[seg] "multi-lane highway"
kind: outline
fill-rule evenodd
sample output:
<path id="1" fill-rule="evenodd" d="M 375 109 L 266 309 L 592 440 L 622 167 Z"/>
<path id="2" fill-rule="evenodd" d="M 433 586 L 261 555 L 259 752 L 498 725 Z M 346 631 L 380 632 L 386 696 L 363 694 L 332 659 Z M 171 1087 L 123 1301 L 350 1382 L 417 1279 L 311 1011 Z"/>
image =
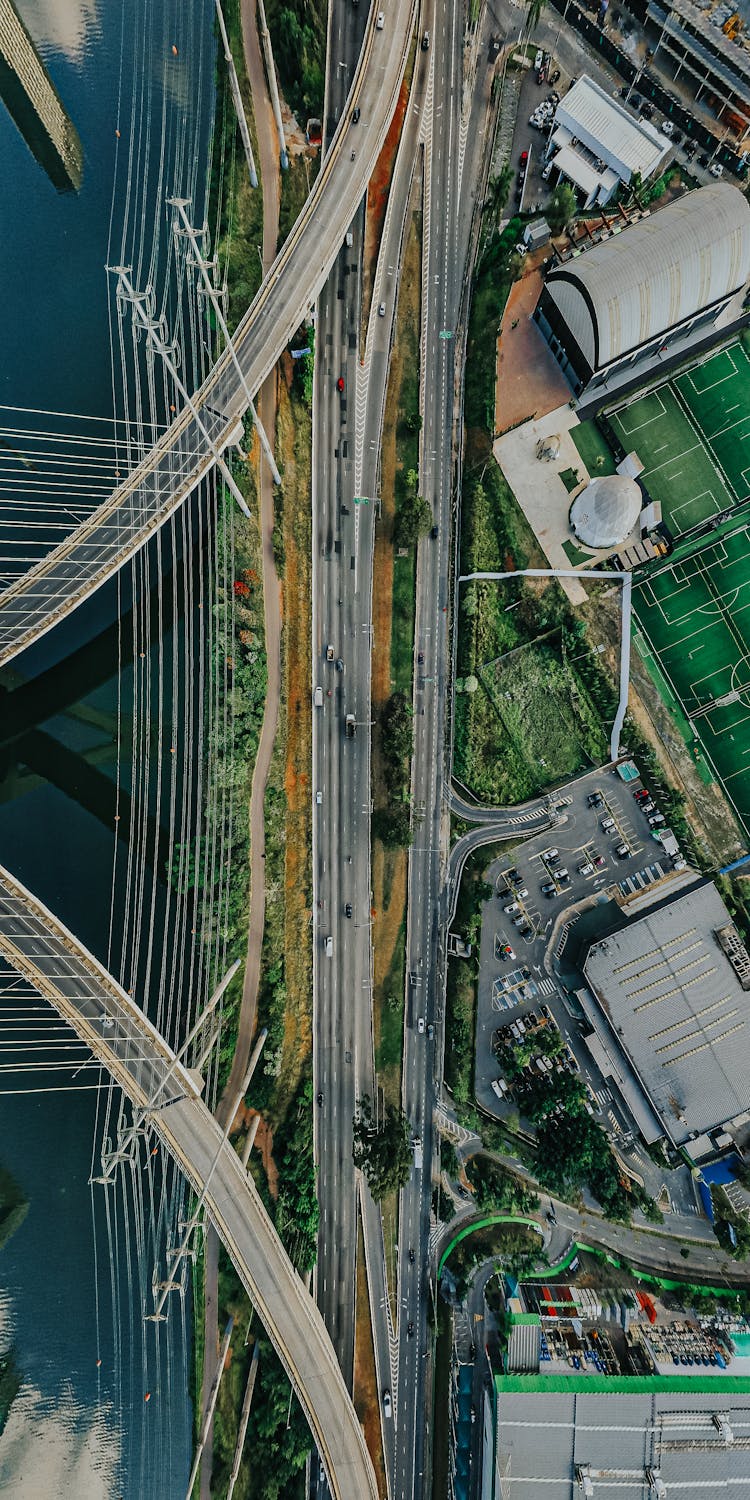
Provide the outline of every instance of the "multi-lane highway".
<path id="1" fill-rule="evenodd" d="M 133 1000 L 55 917 L 6 871 L 0 868 L 0 953 L 69 1023 L 138 1109 L 145 1110 L 148 1122 L 200 1197 L 269 1333 L 306 1414 L 326 1470 L 331 1493 L 342 1500 L 377 1495 L 377 1486 L 362 1432 L 321 1316 L 287 1257 L 250 1176 L 201 1097 L 194 1076 L 187 1071 Z"/>
<path id="2" fill-rule="evenodd" d="M 399 1377 L 396 1413 L 397 1433 L 393 1493 L 404 1497 L 426 1493 L 429 1477 L 428 1383 L 430 1274 L 428 1249 L 433 1168 L 437 1168 L 433 1112 L 442 1070 L 442 962 L 445 932 L 441 924 L 440 894 L 445 830 L 443 823 L 443 753 L 448 665 L 447 619 L 453 512 L 453 447 L 456 383 L 456 347 L 474 199 L 488 120 L 493 63 L 488 49 L 489 35 L 465 36 L 460 9 L 437 0 L 431 43 L 434 73 L 432 126 L 425 152 L 422 361 L 420 391 L 422 419 L 419 489 L 430 504 L 438 534 L 422 541 L 418 557 L 414 695 L 415 734 L 412 785 L 414 843 L 410 851 L 403 1082 L 403 1104 L 414 1134 L 422 1140 L 424 1166 L 416 1169 L 402 1194 L 399 1222 Z"/>
<path id="3" fill-rule="evenodd" d="M 231 351 L 224 352 L 199 391 L 189 398 L 158 443 L 110 497 L 54 550 L 0 595 L 0 664 L 5 664 L 74 609 L 133 555 L 193 490 L 237 432 L 239 419 L 248 406 L 246 390 L 257 391 L 284 347 L 309 310 L 341 247 L 351 216 L 351 206 L 361 201 L 393 114 L 408 51 L 416 0 L 391 0 L 382 29 L 377 27 L 374 6 L 370 11 L 348 101 L 309 199 L 233 339 L 239 371 Z M 360 122 L 354 127 L 350 116 L 355 108 L 360 109 Z M 156 329 L 157 337 L 170 337 L 164 330 Z"/>

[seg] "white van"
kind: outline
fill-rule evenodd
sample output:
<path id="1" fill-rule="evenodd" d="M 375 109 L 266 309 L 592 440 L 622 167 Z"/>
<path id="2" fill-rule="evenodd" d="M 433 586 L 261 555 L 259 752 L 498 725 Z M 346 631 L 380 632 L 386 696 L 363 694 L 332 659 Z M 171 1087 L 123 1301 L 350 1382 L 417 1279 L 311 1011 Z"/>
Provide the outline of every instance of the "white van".
<path id="1" fill-rule="evenodd" d="M 325 939 L 325 953 L 327 958 L 332 958 L 333 954 L 333 939 L 332 935 L 328 935 Z"/>

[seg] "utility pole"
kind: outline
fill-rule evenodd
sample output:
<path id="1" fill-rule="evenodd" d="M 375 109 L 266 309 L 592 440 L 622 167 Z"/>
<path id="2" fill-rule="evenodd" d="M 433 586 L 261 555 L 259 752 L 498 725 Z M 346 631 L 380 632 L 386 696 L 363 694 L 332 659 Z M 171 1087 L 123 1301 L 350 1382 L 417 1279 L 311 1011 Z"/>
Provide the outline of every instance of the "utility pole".
<path id="1" fill-rule="evenodd" d="M 250 513 L 245 500 L 219 449 L 210 434 L 197 407 L 177 373 L 175 363 L 164 336 L 164 320 L 156 320 L 144 310 L 144 304 L 148 304 L 151 299 L 151 294 L 135 292 L 129 277 L 129 267 L 115 266 L 106 268 L 118 276 L 117 296 L 122 296 L 132 304 L 135 316 L 146 333 L 148 341 L 161 358 L 208 446 L 225 483 L 245 516 L 250 520 Z M 225 445 L 237 440 L 236 428 Z"/>
<path id="2" fill-rule="evenodd" d="M 176 235 L 182 233 L 189 238 L 195 258 L 195 263 L 200 271 L 206 291 L 208 295 L 238 376 L 275 484 L 281 486 L 281 480 L 267 435 L 261 423 L 242 369 L 215 289 L 210 276 L 208 266 L 199 243 L 199 234 L 191 225 L 186 212 L 191 200 L 174 197 L 166 199 L 168 204 L 176 208 L 183 226 L 181 231 L 175 220 L 174 229 Z M 206 233 L 203 229 L 200 238 Z"/>
<path id="3" fill-rule="evenodd" d="M 230 46 L 220 0 L 215 0 L 216 11 L 229 78 L 231 91 L 248 166 L 251 187 L 257 188 L 258 182 L 251 141 L 233 57 Z"/>
<path id="4" fill-rule="evenodd" d="M 231 1500 L 239 1471 L 256 1379 L 259 1355 L 259 1344 L 256 1339 L 254 1347 L 241 1413 L 234 1457 L 227 1490 L 226 1500 Z"/>
<path id="5" fill-rule="evenodd" d="M 280 107 L 277 81 L 273 57 L 270 35 L 267 25 L 263 0 L 258 0 L 258 7 L 260 26 L 259 28 L 264 50 L 268 80 L 273 110 L 279 139 L 280 151 L 280 164 L 282 171 L 288 170 L 289 162 Z"/>
<path id="6" fill-rule="evenodd" d="M 267 1036 L 265 1027 L 260 1033 L 249 1062 L 248 1068 L 227 1117 L 227 1124 L 222 1132 L 220 1141 L 208 1171 L 193 1214 L 185 1226 L 185 1232 L 179 1247 L 169 1252 L 173 1262 L 167 1280 L 160 1284 L 159 1295 L 154 1312 L 146 1315 L 146 1321 L 165 1321 L 163 1309 L 168 1293 L 179 1288 L 180 1283 L 175 1280 L 175 1274 L 181 1260 L 190 1253 L 190 1241 L 193 1231 L 197 1227 L 212 1178 L 230 1134 L 234 1117 L 248 1087 L 258 1061 Z"/>
<path id="7" fill-rule="evenodd" d="M 213 1417 L 216 1404 L 221 1377 L 226 1359 L 233 1329 L 234 1317 L 231 1315 L 227 1323 L 216 1369 L 210 1390 L 207 1408 L 202 1425 L 186 1492 L 186 1500 L 190 1500 L 197 1475 L 206 1439 Z"/>
<path id="8" fill-rule="evenodd" d="M 179 1050 L 174 1056 L 162 1078 L 145 1106 L 135 1112 L 132 1125 L 121 1133 L 119 1149 L 102 1157 L 103 1174 L 90 1180 L 95 1183 L 109 1185 L 114 1179 L 114 1171 L 120 1160 L 124 1160 L 131 1156 L 135 1139 L 141 1133 L 145 1131 L 147 1117 L 154 1111 L 171 1075 L 186 1055 L 194 1039 L 216 1007 L 240 967 L 241 960 L 237 960 L 228 970 L 214 991 L 205 1008 L 192 1027 Z M 203 1053 L 199 1062 L 201 1067 L 206 1057 Z"/>

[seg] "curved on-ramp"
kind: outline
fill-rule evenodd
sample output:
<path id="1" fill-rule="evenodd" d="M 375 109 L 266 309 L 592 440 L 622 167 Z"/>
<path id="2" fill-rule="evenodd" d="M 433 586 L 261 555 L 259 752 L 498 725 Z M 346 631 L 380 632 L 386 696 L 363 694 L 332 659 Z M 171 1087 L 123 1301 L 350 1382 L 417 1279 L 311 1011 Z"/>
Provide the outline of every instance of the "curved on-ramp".
<path id="1" fill-rule="evenodd" d="M 378 1491 L 364 1436 L 320 1313 L 292 1266 L 246 1170 L 203 1101 L 195 1078 L 175 1060 L 175 1054 L 136 1004 L 68 930 L 10 874 L 0 867 L 0 954 L 64 1017 L 137 1107 L 149 1109 L 149 1121 L 197 1193 L 205 1193 L 206 1212 L 216 1228 L 274 1344 L 308 1419 L 335 1500 L 377 1500 Z"/>
<path id="2" fill-rule="evenodd" d="M 243 375 L 241 380 L 230 353 L 224 351 L 198 392 L 127 479 L 68 537 L 0 595 L 0 665 L 5 664 L 74 610 L 146 542 L 200 482 L 214 462 L 214 454 L 230 445 L 247 404 L 245 388 L 256 391 L 312 305 L 340 249 L 354 210 L 365 192 L 396 105 L 416 16 L 416 0 L 398 0 L 385 10 L 386 27 L 376 30 L 374 5 L 350 93 L 315 184 L 294 227 L 234 335 L 234 346 Z M 360 123 L 352 131 L 351 114 L 355 105 L 361 110 Z"/>

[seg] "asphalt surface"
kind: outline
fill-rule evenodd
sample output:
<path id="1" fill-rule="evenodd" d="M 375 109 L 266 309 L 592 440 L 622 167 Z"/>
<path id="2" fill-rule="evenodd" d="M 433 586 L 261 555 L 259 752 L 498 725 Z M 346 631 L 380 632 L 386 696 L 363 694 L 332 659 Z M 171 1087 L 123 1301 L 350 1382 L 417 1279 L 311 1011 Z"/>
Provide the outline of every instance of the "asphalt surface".
<path id="1" fill-rule="evenodd" d="M 0 869 L 0 953 L 69 1023 L 136 1107 L 149 1110 L 149 1124 L 201 1199 L 269 1333 L 304 1410 L 327 1472 L 331 1493 L 342 1500 L 377 1495 L 376 1482 L 362 1432 L 321 1316 L 287 1257 L 249 1175 L 197 1091 L 195 1082 L 136 1004 L 46 908 L 4 870 Z"/>
<path id="2" fill-rule="evenodd" d="M 398 1390 L 395 1404 L 396 1448 L 392 1493 L 399 1498 L 427 1494 L 430 1485 L 429 1356 L 428 1314 L 430 1306 L 429 1238 L 432 1185 L 438 1146 L 432 1118 L 442 1071 L 442 942 L 440 889 L 444 873 L 443 764 L 446 694 L 449 667 L 447 625 L 453 492 L 452 477 L 458 326 L 476 183 L 481 163 L 494 61 L 489 55 L 489 18 L 485 15 L 477 38 L 463 36 L 458 10 L 438 1 L 433 18 L 430 52 L 434 71 L 432 129 L 425 151 L 425 190 L 422 327 L 420 491 L 431 507 L 438 535 L 423 539 L 418 551 L 413 708 L 415 731 L 412 772 L 413 844 L 410 850 L 407 943 L 407 979 L 402 1086 L 403 1106 L 415 1137 L 422 1141 L 423 1167 L 416 1166 L 401 1196 L 399 1220 L 399 1339 Z"/>
<path id="3" fill-rule="evenodd" d="M 256 392 L 313 302 L 340 250 L 355 205 L 362 199 L 395 108 L 414 22 L 415 0 L 393 0 L 384 29 L 376 30 L 374 7 L 368 12 L 364 43 L 351 83 L 349 101 L 312 191 L 292 231 L 233 338 L 244 384 L 229 352 L 223 351 L 210 375 L 148 455 L 100 508 L 45 558 L 0 595 L 0 665 L 5 664 L 73 610 L 143 545 L 191 492 L 214 463 L 214 455 L 233 440 L 247 403 L 244 386 Z M 354 128 L 348 111 L 360 107 L 361 122 Z"/>

